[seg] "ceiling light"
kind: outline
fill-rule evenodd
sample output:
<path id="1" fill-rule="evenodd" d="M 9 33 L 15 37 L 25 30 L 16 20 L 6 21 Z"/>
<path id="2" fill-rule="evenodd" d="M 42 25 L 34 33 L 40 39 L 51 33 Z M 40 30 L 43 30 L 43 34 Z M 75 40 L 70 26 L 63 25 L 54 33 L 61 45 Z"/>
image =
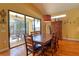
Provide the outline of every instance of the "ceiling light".
<path id="1" fill-rule="evenodd" d="M 51 19 L 58 18 L 66 17 L 66 14 L 62 14 L 64 15 L 55 16 L 51 17 Z"/>

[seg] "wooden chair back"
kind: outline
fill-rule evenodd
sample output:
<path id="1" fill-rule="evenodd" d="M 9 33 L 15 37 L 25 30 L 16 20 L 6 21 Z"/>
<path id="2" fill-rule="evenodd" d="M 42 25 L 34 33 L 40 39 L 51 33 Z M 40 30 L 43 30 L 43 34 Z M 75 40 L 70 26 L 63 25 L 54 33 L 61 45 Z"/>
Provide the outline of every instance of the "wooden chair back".
<path id="1" fill-rule="evenodd" d="M 24 35 L 25 42 L 26 48 L 26 54 L 27 56 L 33 52 L 33 51 L 30 51 L 31 48 L 33 50 L 34 48 L 34 44 L 32 35 Z"/>

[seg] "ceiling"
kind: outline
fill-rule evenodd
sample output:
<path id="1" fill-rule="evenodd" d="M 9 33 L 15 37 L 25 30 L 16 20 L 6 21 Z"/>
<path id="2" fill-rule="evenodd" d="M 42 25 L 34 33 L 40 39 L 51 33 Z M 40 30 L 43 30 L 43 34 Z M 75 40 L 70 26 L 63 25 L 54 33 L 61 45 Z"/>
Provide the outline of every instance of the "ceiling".
<path id="1" fill-rule="evenodd" d="M 63 12 L 72 8 L 79 7 L 79 3 L 34 3 L 33 5 L 39 9 L 43 14 L 47 14 L 51 15 L 55 13 L 62 12 Z"/>

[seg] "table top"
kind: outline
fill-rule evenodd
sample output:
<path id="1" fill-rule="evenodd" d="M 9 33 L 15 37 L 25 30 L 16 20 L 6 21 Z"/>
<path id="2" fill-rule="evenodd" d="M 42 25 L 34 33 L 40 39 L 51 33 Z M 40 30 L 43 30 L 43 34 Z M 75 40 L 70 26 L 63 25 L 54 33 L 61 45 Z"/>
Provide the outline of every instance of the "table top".
<path id="1" fill-rule="evenodd" d="M 40 35 L 33 35 L 33 41 L 40 42 L 41 43 L 45 43 L 51 39 L 51 35 L 44 35 L 38 34 Z"/>

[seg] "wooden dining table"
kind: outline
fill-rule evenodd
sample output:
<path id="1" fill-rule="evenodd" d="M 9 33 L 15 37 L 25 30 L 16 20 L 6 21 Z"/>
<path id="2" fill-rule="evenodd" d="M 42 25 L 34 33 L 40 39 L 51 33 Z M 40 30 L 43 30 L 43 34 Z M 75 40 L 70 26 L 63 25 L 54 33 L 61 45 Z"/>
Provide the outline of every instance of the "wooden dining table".
<path id="1" fill-rule="evenodd" d="M 33 39 L 34 42 L 42 44 L 45 44 L 51 40 L 52 36 L 47 34 L 47 35 L 38 34 L 36 35 L 32 35 Z M 31 39 L 31 37 L 28 37 L 26 38 Z"/>
<path id="2" fill-rule="evenodd" d="M 51 40 L 52 36 L 47 34 L 48 35 L 37 34 L 39 35 L 33 35 L 33 41 L 41 44 L 45 44 Z"/>

